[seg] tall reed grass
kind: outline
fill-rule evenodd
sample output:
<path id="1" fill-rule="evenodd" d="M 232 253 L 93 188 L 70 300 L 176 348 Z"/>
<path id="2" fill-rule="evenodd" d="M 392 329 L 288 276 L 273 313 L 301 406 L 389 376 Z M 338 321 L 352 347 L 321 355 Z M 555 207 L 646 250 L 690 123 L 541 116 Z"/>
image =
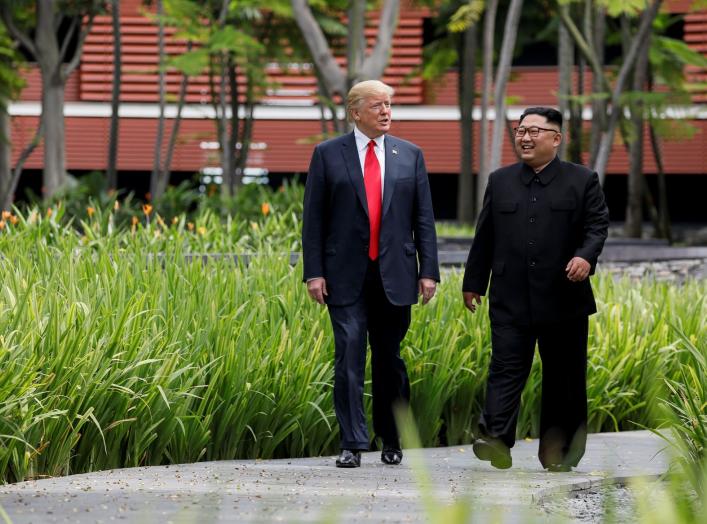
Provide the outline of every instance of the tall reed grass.
<path id="1" fill-rule="evenodd" d="M 191 228 L 183 217 L 173 224 L 146 213 L 134 227 L 120 228 L 111 225 L 111 212 L 98 210 L 81 223 L 68 226 L 59 206 L 51 214 L 27 213 L 0 231 L 0 451 L 0 479 L 11 481 L 118 467 L 220 459 L 317 455 L 335 452 L 338 441 L 332 398 L 333 341 L 326 310 L 309 301 L 301 283 L 301 266 L 290 266 L 288 252 L 298 245 L 298 215 L 273 208 L 254 221 L 223 221 L 206 212 Z M 679 344 L 677 330 L 690 340 L 704 340 L 707 325 L 706 282 L 694 280 L 679 287 L 648 281 L 637 284 L 600 275 L 595 280 L 600 312 L 591 319 L 589 381 L 590 431 L 621 430 L 657 424 L 652 410 L 661 393 L 655 385 L 683 380 L 688 357 Z M 412 408 L 425 446 L 469 442 L 483 397 L 490 350 L 490 335 L 485 306 L 473 316 L 464 311 L 460 295 L 461 273 L 446 272 L 436 298 L 427 306 L 414 308 L 412 324 L 403 348 L 412 381 Z M 537 361 L 525 390 L 518 436 L 537 435 L 541 367 Z M 247 267 L 243 261 L 186 259 L 185 254 L 197 252 L 257 253 Z"/>

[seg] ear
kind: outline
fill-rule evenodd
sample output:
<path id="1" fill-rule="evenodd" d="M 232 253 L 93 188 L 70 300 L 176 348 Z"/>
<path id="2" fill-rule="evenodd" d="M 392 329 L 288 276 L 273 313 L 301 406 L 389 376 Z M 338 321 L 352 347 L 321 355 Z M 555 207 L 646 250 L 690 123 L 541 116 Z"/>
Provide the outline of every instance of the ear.
<path id="1" fill-rule="evenodd" d="M 562 143 L 563 137 L 562 133 L 556 133 L 554 138 L 553 145 L 555 147 L 560 147 L 558 146 Z"/>

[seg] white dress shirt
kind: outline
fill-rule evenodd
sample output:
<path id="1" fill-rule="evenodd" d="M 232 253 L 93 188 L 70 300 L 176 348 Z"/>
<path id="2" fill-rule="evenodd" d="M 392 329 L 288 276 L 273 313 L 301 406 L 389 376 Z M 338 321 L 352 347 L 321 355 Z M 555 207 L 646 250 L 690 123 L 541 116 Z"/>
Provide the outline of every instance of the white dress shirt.
<path id="1" fill-rule="evenodd" d="M 362 174 L 363 172 L 365 177 L 365 159 L 367 152 L 368 144 L 372 139 L 368 137 L 356 127 L 354 127 L 354 133 Z M 385 171 L 385 148 L 384 144 L 385 134 L 373 139 L 375 143 L 374 151 L 380 165 L 381 177 L 381 194 L 383 196 Z"/>

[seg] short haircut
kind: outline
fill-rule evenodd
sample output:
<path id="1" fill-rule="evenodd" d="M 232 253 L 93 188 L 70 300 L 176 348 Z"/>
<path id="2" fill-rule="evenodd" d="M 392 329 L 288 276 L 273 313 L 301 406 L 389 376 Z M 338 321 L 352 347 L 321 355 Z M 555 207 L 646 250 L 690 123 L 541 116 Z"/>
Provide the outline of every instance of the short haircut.
<path id="1" fill-rule="evenodd" d="M 542 116 L 547 119 L 548 123 L 552 123 L 558 125 L 561 131 L 563 124 L 563 117 L 561 112 L 553 108 L 547 107 L 531 107 L 526 109 L 525 109 L 521 116 L 520 115 L 519 124 L 520 124 L 526 116 L 534 114 Z"/>
<path id="2" fill-rule="evenodd" d="M 394 93 L 394 89 L 386 84 L 378 80 L 366 80 L 355 84 L 348 93 L 346 103 L 347 121 L 353 122 L 352 110 L 360 108 L 363 100 L 371 96 L 382 94 L 392 97 Z"/>

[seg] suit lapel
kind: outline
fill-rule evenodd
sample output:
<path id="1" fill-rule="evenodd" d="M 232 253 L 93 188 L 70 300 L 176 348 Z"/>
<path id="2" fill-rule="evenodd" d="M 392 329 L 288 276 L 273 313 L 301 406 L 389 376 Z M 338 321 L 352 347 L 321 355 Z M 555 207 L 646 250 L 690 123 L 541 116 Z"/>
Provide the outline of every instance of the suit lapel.
<path id="1" fill-rule="evenodd" d="M 382 218 L 387 212 L 391 203 L 398 171 L 398 147 L 394 138 L 387 134 L 384 142 L 385 148 L 385 163 L 384 186 Z"/>
<path id="2" fill-rule="evenodd" d="M 342 151 L 345 161 L 345 165 L 352 184 L 361 204 L 367 215 L 368 215 L 367 199 L 365 189 L 356 143 L 354 132 L 350 132 L 342 143 Z"/>

